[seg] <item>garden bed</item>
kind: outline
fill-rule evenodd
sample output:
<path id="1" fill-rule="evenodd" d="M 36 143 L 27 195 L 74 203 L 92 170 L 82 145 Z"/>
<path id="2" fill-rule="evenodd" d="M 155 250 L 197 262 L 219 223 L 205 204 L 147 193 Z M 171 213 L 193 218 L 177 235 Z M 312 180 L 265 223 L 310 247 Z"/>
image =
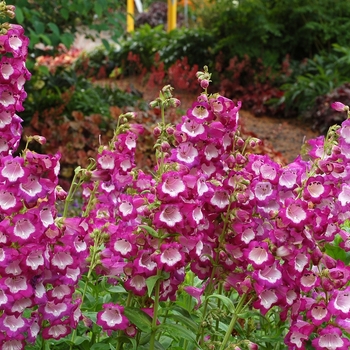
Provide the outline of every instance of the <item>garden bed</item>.
<path id="1" fill-rule="evenodd" d="M 244 106 L 240 113 L 240 119 L 244 131 L 257 137 L 264 141 L 265 146 L 272 149 L 280 155 L 280 161 L 289 163 L 297 157 L 304 142 L 319 136 L 319 132 L 313 130 L 311 125 L 294 118 L 288 119 L 265 116 L 257 117 L 248 111 L 244 110 Z M 160 87 L 150 88 L 141 83 L 139 77 L 127 77 L 122 79 L 103 81 L 105 83 L 112 83 L 122 90 L 137 91 L 143 95 L 144 101 L 152 101 L 158 95 Z M 180 92 L 175 90 L 174 95 L 181 101 L 181 105 L 178 110 L 184 114 L 196 99 L 198 95 L 190 92 Z"/>

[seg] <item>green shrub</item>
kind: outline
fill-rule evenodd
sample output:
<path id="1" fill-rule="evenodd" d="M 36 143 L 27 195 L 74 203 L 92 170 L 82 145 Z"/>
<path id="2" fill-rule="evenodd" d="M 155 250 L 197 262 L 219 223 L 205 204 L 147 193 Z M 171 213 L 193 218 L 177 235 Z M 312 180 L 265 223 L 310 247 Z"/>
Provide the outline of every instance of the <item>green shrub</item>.
<path id="1" fill-rule="evenodd" d="M 336 88 L 349 81 L 350 73 L 350 48 L 334 45 L 333 51 L 329 53 L 324 51 L 323 53 L 314 56 L 314 58 L 301 63 L 298 69 L 294 69 L 294 73 L 286 84 L 282 85 L 282 89 L 286 91 L 283 100 L 288 110 L 302 116 L 312 109 L 317 97 L 329 93 Z"/>
<path id="2" fill-rule="evenodd" d="M 344 46 L 350 41 L 350 23 L 348 19 L 350 15 L 350 1 L 316 0 L 312 1 L 296 0 L 245 0 L 237 2 L 230 0 L 211 1 L 211 5 L 202 8 L 198 15 L 202 20 L 203 27 L 216 36 L 217 44 L 215 48 L 216 52 L 223 51 L 226 57 L 242 57 L 246 54 L 253 59 L 258 57 L 262 58 L 265 64 L 271 65 L 281 63 L 286 54 L 290 54 L 292 60 L 301 60 L 306 57 L 311 58 L 315 55 L 325 50 L 329 52 L 334 42 Z"/>
<path id="3" fill-rule="evenodd" d="M 125 12 L 119 9 L 125 7 L 125 1 L 119 0 L 97 0 L 93 1 L 77 0 L 32 1 L 28 0 L 12 0 L 12 4 L 16 6 L 16 16 L 15 20 L 26 29 L 26 34 L 30 39 L 30 44 L 29 48 L 33 51 L 34 46 L 39 43 L 56 47 L 62 42 L 68 49 L 74 41 L 74 35 L 78 28 L 84 26 L 91 30 L 99 32 L 107 30 L 111 32 L 111 36 L 113 40 L 118 40 L 124 31 L 125 16 Z"/>

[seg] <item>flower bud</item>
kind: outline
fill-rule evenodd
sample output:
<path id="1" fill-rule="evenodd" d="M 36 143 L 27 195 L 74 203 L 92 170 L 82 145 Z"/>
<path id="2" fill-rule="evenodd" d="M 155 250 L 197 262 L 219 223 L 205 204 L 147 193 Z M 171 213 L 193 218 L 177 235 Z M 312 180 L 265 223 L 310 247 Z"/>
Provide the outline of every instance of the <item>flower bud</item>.
<path id="1" fill-rule="evenodd" d="M 169 135 L 173 135 L 175 131 L 173 127 L 169 127 L 166 129 L 166 133 Z"/>
<path id="2" fill-rule="evenodd" d="M 42 136 L 38 135 L 34 135 L 33 138 L 33 140 L 37 141 L 38 143 L 42 145 L 46 144 L 46 138 Z"/>
<path id="3" fill-rule="evenodd" d="M 175 98 L 171 98 L 169 101 L 170 106 L 175 107 L 175 108 L 179 107 L 181 103 L 179 99 Z"/>
<path id="4" fill-rule="evenodd" d="M 55 193 L 57 198 L 60 200 L 65 200 L 67 196 L 67 192 L 60 186 L 57 186 L 55 189 Z"/>
<path id="5" fill-rule="evenodd" d="M 165 142 L 162 142 L 161 146 L 161 150 L 164 152 L 165 152 L 169 151 L 170 147 L 170 145 L 167 141 L 163 141 Z"/>
<path id="6" fill-rule="evenodd" d="M 331 104 L 331 107 L 335 110 L 339 112 L 348 111 L 349 109 L 349 107 L 344 104 L 340 102 L 335 102 Z"/>
<path id="7" fill-rule="evenodd" d="M 241 148 L 242 147 L 243 147 L 245 143 L 243 139 L 239 137 L 236 138 L 236 143 L 237 147 Z"/>
<path id="8" fill-rule="evenodd" d="M 161 134 L 161 129 L 157 126 L 156 126 L 153 131 L 153 133 L 155 137 L 159 137 Z"/>
<path id="9" fill-rule="evenodd" d="M 200 81 L 200 85 L 203 89 L 207 89 L 209 85 L 209 80 L 205 79 L 201 80 Z"/>

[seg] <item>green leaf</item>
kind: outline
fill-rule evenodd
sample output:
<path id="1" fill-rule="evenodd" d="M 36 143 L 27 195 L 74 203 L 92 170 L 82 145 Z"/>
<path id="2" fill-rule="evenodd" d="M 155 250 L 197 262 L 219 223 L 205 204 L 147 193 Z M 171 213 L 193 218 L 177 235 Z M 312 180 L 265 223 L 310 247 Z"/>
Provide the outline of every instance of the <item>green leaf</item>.
<path id="1" fill-rule="evenodd" d="M 103 37 L 102 42 L 103 44 L 106 49 L 106 50 L 110 50 L 110 45 L 108 41 L 104 38 Z"/>
<path id="2" fill-rule="evenodd" d="M 17 7 L 16 7 L 15 11 L 16 15 L 16 19 L 20 25 L 21 24 L 22 24 L 24 20 L 23 10 L 22 12 L 21 8 Z"/>
<path id="3" fill-rule="evenodd" d="M 182 315 L 183 314 L 171 314 L 173 315 L 168 315 L 168 317 L 182 324 L 195 333 L 198 331 L 198 324 L 191 319 Z"/>
<path id="4" fill-rule="evenodd" d="M 166 331 L 171 338 L 175 339 L 185 339 L 192 342 L 196 343 L 196 334 L 179 324 L 168 323 L 164 323 L 159 325 L 159 330 L 162 331 Z"/>
<path id="5" fill-rule="evenodd" d="M 158 280 L 162 279 L 162 277 L 161 275 L 158 275 L 149 277 L 146 279 L 146 283 L 148 291 L 148 296 L 150 297 L 153 291 L 154 287 Z"/>
<path id="6" fill-rule="evenodd" d="M 208 296 L 208 300 L 210 298 L 216 298 L 222 301 L 229 311 L 229 312 L 233 313 L 235 312 L 235 308 L 233 303 L 232 300 L 227 297 L 223 295 L 215 294 Z"/>
<path id="7" fill-rule="evenodd" d="M 159 233 L 152 228 L 146 225 L 140 225 L 139 227 L 143 229 L 152 236 L 158 238 L 160 238 Z"/>
<path id="8" fill-rule="evenodd" d="M 52 44 L 50 39 L 47 35 L 41 34 L 39 36 L 47 45 L 51 45 Z"/>
<path id="9" fill-rule="evenodd" d="M 96 14 L 100 17 L 102 16 L 103 8 L 100 3 L 96 2 L 94 4 L 94 10 Z"/>
<path id="10" fill-rule="evenodd" d="M 74 41 L 74 35 L 73 35 L 70 33 L 63 33 L 60 37 L 62 43 L 63 43 L 66 48 L 69 48 L 72 44 Z"/>
<path id="11" fill-rule="evenodd" d="M 64 8 L 63 7 L 60 11 L 61 16 L 66 20 L 69 18 L 69 13 L 68 9 Z"/>
<path id="12" fill-rule="evenodd" d="M 60 35 L 60 31 L 57 25 L 51 22 L 47 24 L 49 25 L 48 26 L 55 35 L 59 37 Z"/>
<path id="13" fill-rule="evenodd" d="M 43 23 L 39 21 L 34 21 L 33 24 L 33 26 L 35 30 L 36 34 L 43 34 L 45 30 L 45 26 L 44 23 Z"/>
<path id="14" fill-rule="evenodd" d="M 137 326 L 141 331 L 146 332 L 146 333 L 151 332 L 152 321 L 151 317 L 141 310 L 137 308 L 129 307 L 125 307 L 124 312 L 125 316 L 129 319 L 129 321 Z"/>
<path id="15" fill-rule="evenodd" d="M 84 317 L 85 316 L 91 320 L 92 320 L 95 324 L 97 320 L 97 312 L 88 311 L 84 311 L 86 312 L 83 312 Z"/>
<path id="16" fill-rule="evenodd" d="M 110 350 L 110 348 L 109 344 L 99 343 L 95 343 L 97 344 L 92 345 L 91 350 Z"/>
<path id="17" fill-rule="evenodd" d="M 77 345 L 79 345 L 83 343 L 83 342 L 87 340 L 88 341 L 90 341 L 89 337 L 85 336 L 77 336 L 74 340 L 74 344 Z"/>

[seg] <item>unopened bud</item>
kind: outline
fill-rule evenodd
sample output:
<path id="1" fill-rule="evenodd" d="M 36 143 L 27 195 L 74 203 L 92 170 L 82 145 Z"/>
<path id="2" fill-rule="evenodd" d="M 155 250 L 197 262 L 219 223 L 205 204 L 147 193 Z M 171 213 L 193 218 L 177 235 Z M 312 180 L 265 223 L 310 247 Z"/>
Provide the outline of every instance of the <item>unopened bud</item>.
<path id="1" fill-rule="evenodd" d="M 169 101 L 171 106 L 176 108 L 180 106 L 181 103 L 179 99 L 175 98 L 171 98 Z"/>
<path id="2" fill-rule="evenodd" d="M 60 200 L 65 200 L 67 196 L 67 192 L 60 186 L 57 186 L 55 189 L 55 193 L 57 198 Z"/>
<path id="3" fill-rule="evenodd" d="M 153 131 L 154 136 L 156 137 L 160 136 L 161 132 L 161 129 L 157 126 L 156 126 Z"/>
<path id="4" fill-rule="evenodd" d="M 33 140 L 37 141 L 38 143 L 42 145 L 46 144 L 46 138 L 42 136 L 38 135 L 34 135 L 33 138 Z"/>
<path id="5" fill-rule="evenodd" d="M 205 79 L 201 80 L 200 81 L 200 85 L 203 89 L 207 89 L 209 85 L 209 80 Z"/>
<path id="6" fill-rule="evenodd" d="M 170 145 L 167 141 L 163 141 L 165 142 L 162 142 L 161 146 L 161 150 L 164 152 L 166 152 L 170 149 Z"/>
<path id="7" fill-rule="evenodd" d="M 240 148 L 244 146 L 245 143 L 243 139 L 239 137 L 237 137 L 236 141 L 236 145 Z"/>
<path id="8" fill-rule="evenodd" d="M 169 135 L 173 135 L 175 131 L 173 127 L 168 127 L 166 130 L 167 134 Z"/>
<path id="9" fill-rule="evenodd" d="M 331 104 L 331 107 L 335 110 L 339 112 L 348 111 L 349 109 L 349 107 L 344 104 L 340 102 L 335 102 Z"/>

